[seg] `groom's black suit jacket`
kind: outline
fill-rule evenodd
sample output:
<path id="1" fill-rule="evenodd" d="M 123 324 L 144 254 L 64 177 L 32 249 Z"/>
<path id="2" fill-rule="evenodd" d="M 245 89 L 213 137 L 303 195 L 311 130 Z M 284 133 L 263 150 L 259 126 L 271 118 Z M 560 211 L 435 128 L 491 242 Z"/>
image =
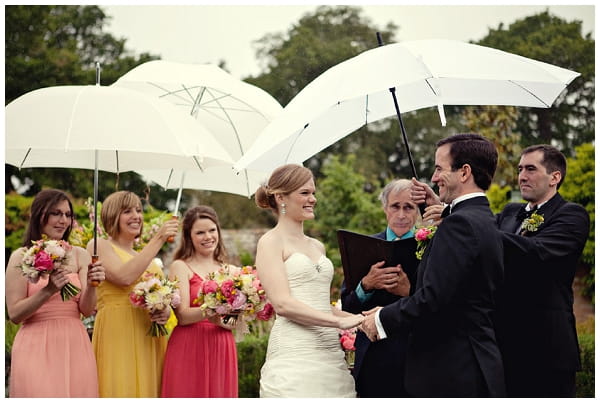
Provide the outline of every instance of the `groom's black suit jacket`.
<path id="1" fill-rule="evenodd" d="M 403 332 L 387 339 L 372 344 L 364 332 L 357 332 L 355 343 L 355 360 L 353 373 L 359 397 L 408 397 L 403 382 L 406 352 L 408 337 L 408 332 Z M 397 301 L 402 297 L 393 294 L 381 289 L 375 290 L 370 298 L 363 302 L 360 301 L 355 291 L 347 288 L 344 281 L 342 285 L 341 296 L 343 310 L 357 314 L 371 309 L 378 306 L 385 306 Z M 411 292 L 413 291 L 416 280 L 416 265 L 412 267 L 402 267 L 407 275 L 411 284 Z M 373 237 L 386 240 L 386 231 L 373 235 Z"/>
<path id="2" fill-rule="evenodd" d="M 567 203 L 558 193 L 538 210 L 545 220 L 535 232 L 529 232 L 522 236 L 515 233 L 522 221 L 516 218 L 524 204 L 509 203 L 497 217 L 498 228 L 502 231 L 505 250 L 505 284 L 500 289 L 496 322 L 498 337 L 506 369 L 508 394 L 527 395 L 527 390 L 517 390 L 512 393 L 513 383 L 520 384 L 520 380 L 513 377 L 512 372 L 533 371 L 537 369 L 575 371 L 580 369 L 580 360 L 573 308 L 573 296 L 572 285 L 578 261 L 588 236 L 590 222 L 588 214 L 583 207 L 574 203 Z"/>
<path id="3" fill-rule="evenodd" d="M 419 397 L 468 397 L 483 396 L 500 397 L 505 395 L 502 361 L 497 344 L 491 316 L 495 303 L 495 292 L 503 277 L 503 250 L 500 233 L 497 229 L 487 198 L 480 196 L 457 203 L 449 216 L 445 218 L 427 247 L 421 263 L 418 268 L 415 293 L 381 309 L 380 320 L 388 336 L 410 330 L 406 367 L 405 386 L 410 394 Z"/>

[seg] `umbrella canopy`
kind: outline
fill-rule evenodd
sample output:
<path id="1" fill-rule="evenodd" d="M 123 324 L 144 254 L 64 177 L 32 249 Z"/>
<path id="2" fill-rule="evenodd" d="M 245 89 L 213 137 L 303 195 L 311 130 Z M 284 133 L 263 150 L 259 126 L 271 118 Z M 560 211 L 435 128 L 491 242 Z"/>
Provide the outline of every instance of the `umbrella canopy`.
<path id="1" fill-rule="evenodd" d="M 130 90 L 97 86 L 62 86 L 42 88 L 25 94 L 5 106 L 6 130 L 6 163 L 20 167 L 57 167 L 94 169 L 94 260 L 96 253 L 97 219 L 98 170 L 120 172 L 143 168 L 161 167 L 165 168 L 174 167 L 201 170 L 207 167 L 232 162 L 231 157 L 206 129 L 168 103 Z"/>
<path id="2" fill-rule="evenodd" d="M 57 86 L 34 90 L 14 100 L 5 107 L 6 129 L 5 149 L 6 163 L 19 167 L 57 167 L 95 169 L 95 151 L 98 151 L 98 169 L 113 172 L 121 172 L 144 168 L 173 167 L 201 169 L 220 164 L 231 164 L 232 158 L 205 128 L 166 102 L 127 89 L 97 86 Z"/>
<path id="3" fill-rule="evenodd" d="M 491 48 L 450 40 L 419 40 L 387 45 L 366 51 L 329 69 L 310 83 L 291 100 L 281 115 L 265 128 L 250 150 L 233 165 L 235 169 L 256 169 L 269 170 L 288 162 L 301 163 L 313 155 L 364 125 L 392 115 L 427 107 L 437 106 L 444 125 L 443 105 L 509 105 L 548 108 L 578 73 L 545 63 Z M 397 106 L 389 94 L 393 88 L 397 99 Z"/>
<path id="4" fill-rule="evenodd" d="M 155 60 L 139 65 L 118 79 L 113 86 L 130 88 L 166 100 L 192 116 L 212 133 L 218 141 L 236 161 L 243 156 L 254 142 L 258 135 L 282 110 L 281 105 L 270 95 L 262 89 L 239 80 L 215 65 L 205 64 L 185 64 L 159 60 Z M 269 172 L 257 171 L 243 171 L 236 175 L 231 166 L 212 167 L 202 172 L 193 172 L 178 170 L 171 170 L 167 172 L 160 170 L 139 170 L 138 173 L 166 188 L 178 188 L 181 184 L 180 178 L 184 177 L 184 187 L 219 191 L 251 196 Z"/>

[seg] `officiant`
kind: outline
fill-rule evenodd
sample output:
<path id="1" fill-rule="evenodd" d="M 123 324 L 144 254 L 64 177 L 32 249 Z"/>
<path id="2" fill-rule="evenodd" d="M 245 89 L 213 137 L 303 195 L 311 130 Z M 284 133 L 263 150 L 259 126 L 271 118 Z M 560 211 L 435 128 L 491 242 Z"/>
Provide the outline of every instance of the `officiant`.
<path id="1" fill-rule="evenodd" d="M 389 338 L 372 344 L 363 332 L 357 332 L 355 344 L 356 351 L 353 374 L 358 396 L 367 398 L 376 397 L 408 397 L 403 385 L 407 338 L 408 333 Z M 360 313 L 376 306 L 385 306 L 409 294 L 411 285 L 416 281 L 416 264 L 412 267 L 393 266 L 384 261 L 373 262 L 370 269 L 354 289 L 349 289 L 344 280 L 341 293 L 342 309 L 352 313 Z M 410 238 L 414 238 L 415 226 L 420 218 L 418 205 L 411 200 L 412 181 L 405 179 L 397 179 L 387 184 L 379 196 L 387 221 L 387 228 L 373 237 L 390 241 Z"/>

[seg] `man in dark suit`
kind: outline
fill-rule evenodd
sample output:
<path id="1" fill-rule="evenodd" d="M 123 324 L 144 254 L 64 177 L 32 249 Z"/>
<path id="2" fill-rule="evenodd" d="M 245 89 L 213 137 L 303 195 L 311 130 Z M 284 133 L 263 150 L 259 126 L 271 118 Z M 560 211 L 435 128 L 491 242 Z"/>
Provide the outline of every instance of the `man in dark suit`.
<path id="1" fill-rule="evenodd" d="M 502 231 L 505 250 L 505 283 L 500 292 L 495 320 L 499 344 L 504 362 L 508 397 L 575 397 L 575 372 L 580 369 L 580 358 L 573 309 L 573 297 L 572 284 L 578 262 L 588 236 L 590 222 L 588 214 L 582 206 L 566 202 L 557 192 L 566 174 L 566 159 L 560 151 L 549 145 L 535 145 L 523 150 L 518 167 L 521 196 L 528 204 L 509 203 L 497 217 L 498 228 Z M 529 223 L 528 230 L 522 230 Z"/>
<path id="2" fill-rule="evenodd" d="M 377 343 L 371 343 L 363 332 L 358 332 L 355 341 L 355 360 L 353 372 L 358 396 L 366 398 L 380 398 L 409 397 L 402 382 L 397 381 L 403 378 L 408 337 L 408 332 L 401 333 Z M 341 297 L 343 310 L 357 314 L 375 307 L 388 305 L 409 294 L 411 284 L 416 282 L 416 269 L 418 262 L 415 257 L 411 263 L 402 267 L 392 266 L 387 261 L 374 262 L 367 274 L 354 289 L 349 289 L 344 281 L 342 285 Z M 379 197 L 386 215 L 387 229 L 373 236 L 377 238 L 392 241 L 401 239 L 414 238 L 414 230 L 418 215 L 418 205 L 411 200 L 412 182 L 406 179 L 398 179 L 386 184 Z"/>
<path id="3" fill-rule="evenodd" d="M 494 144 L 478 134 L 459 134 L 438 141 L 435 157 L 435 170 L 431 180 L 439 186 L 440 200 L 449 205 L 450 214 L 446 216 L 427 246 L 417 273 L 417 280 L 414 294 L 385 307 L 370 310 L 360 327 L 373 342 L 409 330 L 409 341 L 405 372 L 405 386 L 409 394 L 418 397 L 501 397 L 505 395 L 502 363 L 491 316 L 495 303 L 495 292 L 503 277 L 503 251 L 500 233 L 497 228 L 484 191 L 490 186 L 496 168 L 498 155 Z"/>

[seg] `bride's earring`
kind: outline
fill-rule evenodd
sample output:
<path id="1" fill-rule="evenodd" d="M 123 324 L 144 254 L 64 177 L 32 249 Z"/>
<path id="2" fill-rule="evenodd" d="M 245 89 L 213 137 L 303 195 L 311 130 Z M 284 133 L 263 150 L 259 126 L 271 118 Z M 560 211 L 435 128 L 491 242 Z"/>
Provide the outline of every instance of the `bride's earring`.
<path id="1" fill-rule="evenodd" d="M 282 203 L 281 206 L 281 214 L 285 215 L 286 214 L 285 203 Z"/>

